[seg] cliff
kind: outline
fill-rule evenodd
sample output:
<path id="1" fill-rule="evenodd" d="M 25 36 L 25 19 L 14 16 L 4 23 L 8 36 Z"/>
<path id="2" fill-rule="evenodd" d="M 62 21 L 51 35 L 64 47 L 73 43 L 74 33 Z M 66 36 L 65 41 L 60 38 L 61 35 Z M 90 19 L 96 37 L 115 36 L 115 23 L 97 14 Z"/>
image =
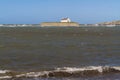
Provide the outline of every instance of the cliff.
<path id="1" fill-rule="evenodd" d="M 79 27 L 79 24 L 75 22 L 44 22 L 39 25 L 42 27 Z"/>

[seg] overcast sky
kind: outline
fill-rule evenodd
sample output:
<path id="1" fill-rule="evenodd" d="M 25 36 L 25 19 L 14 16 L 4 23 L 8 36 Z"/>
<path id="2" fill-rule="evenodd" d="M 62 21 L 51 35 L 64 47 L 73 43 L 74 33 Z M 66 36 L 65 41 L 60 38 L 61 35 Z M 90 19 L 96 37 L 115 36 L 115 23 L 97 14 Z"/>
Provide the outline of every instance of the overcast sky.
<path id="1" fill-rule="evenodd" d="M 71 18 L 72 21 L 82 23 L 82 24 L 87 23 L 97 23 L 107 21 L 120 20 L 120 0 L 0 0 L 0 24 L 38 24 L 42 22 L 54 21 L 56 22 L 60 20 L 62 18 L 67 17 Z"/>

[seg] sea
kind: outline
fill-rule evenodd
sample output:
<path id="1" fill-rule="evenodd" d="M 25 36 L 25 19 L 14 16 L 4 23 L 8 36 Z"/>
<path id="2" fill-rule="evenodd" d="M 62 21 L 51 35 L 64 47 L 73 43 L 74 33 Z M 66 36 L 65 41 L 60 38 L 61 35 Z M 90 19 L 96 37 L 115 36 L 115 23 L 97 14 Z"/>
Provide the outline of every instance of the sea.
<path id="1" fill-rule="evenodd" d="M 120 27 L 36 27 L 32 26 L 34 27 L 0 27 L 0 80 L 120 80 Z"/>

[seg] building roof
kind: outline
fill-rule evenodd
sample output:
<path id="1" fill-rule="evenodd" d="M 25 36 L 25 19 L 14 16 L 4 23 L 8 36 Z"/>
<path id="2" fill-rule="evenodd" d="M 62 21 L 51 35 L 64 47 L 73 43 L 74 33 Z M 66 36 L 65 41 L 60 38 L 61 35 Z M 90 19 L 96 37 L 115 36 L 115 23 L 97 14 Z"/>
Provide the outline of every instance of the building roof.
<path id="1" fill-rule="evenodd" d="M 66 20 L 70 18 L 64 18 L 60 20 Z"/>

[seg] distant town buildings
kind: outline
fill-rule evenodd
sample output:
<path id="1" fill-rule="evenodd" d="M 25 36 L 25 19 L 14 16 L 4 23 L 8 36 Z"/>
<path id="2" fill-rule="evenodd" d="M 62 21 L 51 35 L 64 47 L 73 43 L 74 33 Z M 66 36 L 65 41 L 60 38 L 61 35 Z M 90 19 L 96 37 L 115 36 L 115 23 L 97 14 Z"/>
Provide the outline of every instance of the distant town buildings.
<path id="1" fill-rule="evenodd" d="M 61 22 L 71 22 L 70 18 L 65 18 L 61 19 L 60 23 Z"/>

